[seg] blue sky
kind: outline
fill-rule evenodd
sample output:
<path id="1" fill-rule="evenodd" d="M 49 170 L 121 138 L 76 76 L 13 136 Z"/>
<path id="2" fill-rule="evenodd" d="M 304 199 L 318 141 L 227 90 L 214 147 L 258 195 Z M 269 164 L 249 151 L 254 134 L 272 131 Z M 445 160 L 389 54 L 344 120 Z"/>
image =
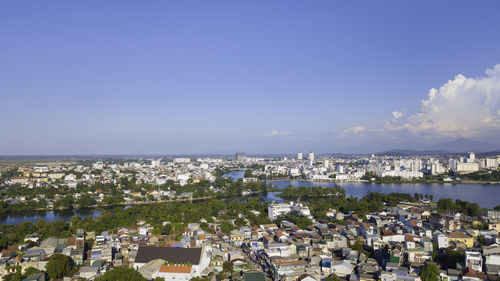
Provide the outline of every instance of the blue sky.
<path id="1" fill-rule="evenodd" d="M 414 143 L 435 143 L 462 137 L 495 142 L 500 136 L 500 65 L 500 16 L 500 1 L 281 1 L 1 1 L 0 6 L 0 101 L 1 114 L 0 154 L 121 154 L 230 153 L 241 150 L 251 153 L 293 153 L 297 151 L 340 152 L 357 147 L 376 150 L 375 144 L 408 145 Z M 431 87 L 437 91 L 430 96 Z"/>

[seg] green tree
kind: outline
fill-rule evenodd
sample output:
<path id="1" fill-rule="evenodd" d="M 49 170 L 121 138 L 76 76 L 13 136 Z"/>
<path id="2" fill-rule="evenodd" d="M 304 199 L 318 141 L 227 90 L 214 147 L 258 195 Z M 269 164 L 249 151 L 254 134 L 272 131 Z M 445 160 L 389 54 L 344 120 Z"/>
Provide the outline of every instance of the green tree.
<path id="1" fill-rule="evenodd" d="M 232 262 L 228 261 L 227 261 L 223 263 L 223 272 L 228 272 L 232 274 L 233 274 L 233 270 L 234 271 Z"/>
<path id="2" fill-rule="evenodd" d="M 442 198 L 438 200 L 437 205 L 438 209 L 443 212 L 447 212 L 453 210 L 454 208 L 454 204 L 452 200 L 447 198 Z"/>
<path id="3" fill-rule="evenodd" d="M 37 269 L 32 266 L 29 267 L 25 269 L 27 270 L 25 270 L 23 276 L 22 274 L 22 279 L 18 279 L 21 280 L 25 280 L 24 279 L 29 277 L 32 274 L 40 272 L 44 272 L 42 271 Z M 17 279 L 12 279 L 12 281 L 17 280 Z"/>
<path id="4" fill-rule="evenodd" d="M 224 221 L 221 224 L 221 231 L 227 234 L 229 234 L 235 227 L 230 222 Z"/>
<path id="5" fill-rule="evenodd" d="M 80 207 L 88 207 L 92 206 L 96 204 L 96 200 L 89 195 L 88 194 L 84 194 L 79 198 L 78 203 Z"/>
<path id="6" fill-rule="evenodd" d="M 157 277 L 152 281 L 165 281 L 165 278 L 161 277 Z"/>
<path id="7" fill-rule="evenodd" d="M 67 256 L 59 254 L 53 254 L 50 258 L 50 259 L 46 266 L 46 271 L 50 278 L 51 279 L 60 279 L 62 278 L 71 271 L 72 267 L 72 260 Z"/>
<path id="8" fill-rule="evenodd" d="M 133 269 L 128 267 L 122 266 L 120 266 L 108 271 L 100 277 L 95 280 L 98 281 L 114 281 L 118 280 L 123 281 L 146 281 L 147 279 L 145 278 L 139 273 Z"/>
<path id="9" fill-rule="evenodd" d="M 2 280 L 5 281 L 22 281 L 23 279 L 23 275 L 18 271 L 16 271 L 16 272 L 8 274 L 3 276 Z"/>
<path id="10" fill-rule="evenodd" d="M 45 209 L 47 206 L 47 202 L 45 198 L 41 198 L 38 202 L 37 206 L 38 208 Z"/>
<path id="11" fill-rule="evenodd" d="M 331 274 L 333 275 L 331 275 L 326 278 L 325 277 L 325 281 L 340 281 L 339 277 L 336 277 L 338 276 Z"/>
<path id="12" fill-rule="evenodd" d="M 275 221 L 276 225 L 280 225 L 282 221 L 288 221 L 293 223 L 299 227 L 303 229 L 304 229 L 313 224 L 313 221 L 309 218 L 300 214 L 300 213 L 296 211 L 293 211 L 286 214 L 280 215 Z"/>
<path id="13" fill-rule="evenodd" d="M 198 277 L 193 277 L 195 278 L 191 278 L 190 281 L 209 281 L 212 279 L 208 278 Z"/>
<path id="14" fill-rule="evenodd" d="M 434 264 L 430 263 L 423 268 L 420 274 L 422 281 L 438 281 L 440 280 L 438 267 Z"/>
<path id="15" fill-rule="evenodd" d="M 35 273 L 43 272 L 42 271 L 37 269 L 37 268 L 31 266 L 26 269 L 24 275 L 23 273 L 24 278 L 25 278 Z"/>
<path id="16" fill-rule="evenodd" d="M 74 230 L 75 230 L 82 227 L 82 220 L 80 216 L 72 216 L 70 219 L 71 229 Z"/>
<path id="17" fill-rule="evenodd" d="M 164 235 L 170 235 L 172 232 L 172 225 L 170 224 L 165 224 L 161 229 L 161 234 Z"/>
<path id="18" fill-rule="evenodd" d="M 447 248 L 444 251 L 443 255 L 439 256 L 439 259 L 438 259 L 440 263 L 446 265 L 447 268 L 456 268 L 457 264 L 458 263 L 463 262 L 465 258 L 465 251 L 461 250 L 454 250 Z"/>
<path id="19" fill-rule="evenodd" d="M 352 249 L 358 252 L 358 254 L 364 253 L 363 252 L 363 244 L 358 238 L 355 243 L 351 246 Z"/>
<path id="20" fill-rule="evenodd" d="M 73 200 L 71 196 L 67 196 L 65 197 L 60 199 L 54 202 L 54 208 L 57 209 L 72 209 L 73 207 Z"/>
<path id="21" fill-rule="evenodd" d="M 244 175 L 245 178 L 249 178 L 252 177 L 252 173 L 250 169 L 246 169 Z"/>
<path id="22" fill-rule="evenodd" d="M 362 179 L 367 180 L 372 180 L 370 179 L 375 178 L 376 180 L 377 176 L 375 172 L 366 171 L 368 172 L 365 172 L 365 175 L 363 175 Z"/>
<path id="23" fill-rule="evenodd" d="M 477 237 L 477 240 L 479 244 L 483 246 L 484 245 L 486 244 L 485 236 L 481 234 L 480 233 Z"/>

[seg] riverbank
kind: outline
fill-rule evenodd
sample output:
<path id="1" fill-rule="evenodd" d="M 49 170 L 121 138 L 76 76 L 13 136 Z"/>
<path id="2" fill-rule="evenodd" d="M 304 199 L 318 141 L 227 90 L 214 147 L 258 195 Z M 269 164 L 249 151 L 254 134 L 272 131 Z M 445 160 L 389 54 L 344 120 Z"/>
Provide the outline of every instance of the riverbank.
<path id="1" fill-rule="evenodd" d="M 367 180 L 363 179 L 355 180 L 340 180 L 342 181 L 331 179 L 333 180 L 317 180 L 297 179 L 289 178 L 277 179 L 271 178 L 273 179 L 263 179 L 258 181 L 264 182 L 275 181 L 285 181 L 306 182 L 319 183 L 323 182 L 328 183 L 334 183 L 338 184 L 347 183 L 365 183 L 388 184 L 457 184 L 455 185 L 462 184 L 485 184 L 500 185 L 500 181 L 480 181 L 464 180 L 456 181 L 434 180 L 418 180 L 402 181 L 380 180 Z"/>
<path id="2" fill-rule="evenodd" d="M 25 221 L 29 221 L 33 223 L 39 220 L 45 220 L 49 222 L 60 220 L 69 221 L 72 216 L 76 216 L 85 217 L 89 216 L 96 217 L 100 216 L 105 211 L 117 207 L 124 206 L 125 209 L 135 206 L 159 204 L 166 203 L 173 203 L 192 202 L 217 199 L 215 200 L 222 200 L 235 198 L 240 199 L 243 197 L 258 196 L 267 195 L 267 190 L 263 191 L 245 191 L 245 196 L 209 196 L 186 198 L 180 198 L 168 200 L 148 201 L 123 202 L 112 204 L 98 204 L 91 206 L 81 207 L 75 206 L 72 208 L 57 208 L 59 209 L 50 208 L 25 210 L 14 214 L 8 214 L 0 217 L 0 224 L 7 224 L 9 225 L 21 223 Z"/>
<path id="3" fill-rule="evenodd" d="M 191 202 L 194 201 L 214 199 L 230 199 L 236 196 L 231 196 L 215 195 L 213 196 L 194 197 L 184 198 L 180 198 L 165 200 L 160 200 L 138 201 L 126 201 L 117 203 L 109 204 L 97 204 L 90 206 L 85 206 L 81 207 L 77 205 L 75 205 L 70 208 L 36 208 L 28 210 L 24 210 L 27 212 L 32 211 L 67 211 L 76 210 L 74 211 L 83 210 L 97 210 L 105 208 L 117 207 L 122 206 L 128 206 L 143 205 L 161 203 Z M 245 195 L 266 194 L 267 190 L 263 191 L 245 191 Z"/>
<path id="4" fill-rule="evenodd" d="M 362 179 L 356 180 L 313 180 L 301 179 L 286 178 L 282 179 L 271 179 L 259 180 L 263 182 L 272 181 L 286 181 L 309 182 L 325 182 L 327 183 L 332 182 L 337 184 L 348 183 L 366 183 L 389 184 L 458 184 L 487 184 L 500 185 L 500 181 L 480 181 L 464 180 L 456 181 L 434 180 L 414 180 L 408 181 L 374 180 L 366 180 Z"/>
<path id="5" fill-rule="evenodd" d="M 268 181 L 271 186 L 272 190 L 280 191 L 288 186 L 297 187 L 339 187 L 345 190 L 346 196 L 362 197 L 368 192 L 377 192 L 386 194 L 393 193 L 406 193 L 412 195 L 416 193 L 427 195 L 432 195 L 435 201 L 441 198 L 449 198 L 453 200 L 458 199 L 476 203 L 483 208 L 493 208 L 500 204 L 500 184 L 493 184 L 463 183 L 459 184 L 445 183 L 386 183 L 364 182 L 346 182 L 338 184 L 334 182 L 276 181 Z"/>
<path id="6" fill-rule="evenodd" d="M 500 182 L 496 183 L 484 181 L 470 181 L 450 182 L 440 181 L 426 182 L 421 180 L 420 182 L 407 182 L 395 181 L 391 182 L 359 181 L 348 181 L 344 182 L 334 181 L 313 181 L 301 179 L 299 180 L 275 180 L 267 179 L 266 182 L 277 192 L 290 185 L 297 187 L 303 186 L 308 187 L 340 187 L 346 190 L 346 196 L 363 197 L 367 192 L 394 193 L 399 193 L 432 195 L 436 201 L 441 198 L 445 198 L 465 200 L 478 204 L 483 208 L 493 208 L 500 204 Z M 223 175 L 236 181 L 244 177 L 244 171 L 240 170 Z"/>
<path id="7" fill-rule="evenodd" d="M 363 182 L 365 182 L 383 184 L 452 184 L 456 185 L 463 184 L 488 184 L 499 185 L 500 183 L 500 182 L 496 181 L 483 181 L 461 180 L 457 181 L 433 180 L 416 180 L 402 181 L 380 180 L 375 180 L 371 181 L 367 180 Z"/>

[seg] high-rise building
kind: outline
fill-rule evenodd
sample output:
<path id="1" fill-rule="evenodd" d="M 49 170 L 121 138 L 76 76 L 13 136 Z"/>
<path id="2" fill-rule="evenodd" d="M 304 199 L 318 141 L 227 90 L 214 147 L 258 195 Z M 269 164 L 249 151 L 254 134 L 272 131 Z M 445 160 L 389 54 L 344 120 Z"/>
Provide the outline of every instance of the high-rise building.
<path id="1" fill-rule="evenodd" d="M 343 165 L 337 165 L 336 169 L 338 173 L 342 174 L 343 172 L 344 174 L 344 169 Z"/>
<path id="2" fill-rule="evenodd" d="M 240 153 L 236 153 L 236 159 L 239 160 L 243 160 L 247 158 L 246 154 L 242 152 L 238 152 Z"/>
<path id="3" fill-rule="evenodd" d="M 494 169 L 498 168 L 498 163 L 499 163 L 497 158 L 484 158 L 486 159 L 482 160 L 484 168 L 492 169 L 493 167 Z"/>
<path id="4" fill-rule="evenodd" d="M 467 162 L 474 162 L 475 160 L 475 153 L 473 152 L 469 152 L 469 158 Z"/>
<path id="5" fill-rule="evenodd" d="M 409 165 L 404 167 L 406 168 L 404 169 L 409 169 L 413 172 L 417 172 L 421 170 L 422 168 L 422 160 L 420 159 L 412 159 L 414 160 L 409 160 Z"/>
<path id="6" fill-rule="evenodd" d="M 190 163 L 190 158 L 185 157 L 181 157 L 179 158 L 174 158 L 173 161 L 175 163 Z"/>
<path id="7" fill-rule="evenodd" d="M 302 160 L 303 159 L 302 152 L 298 152 L 297 155 L 297 160 Z"/>
<path id="8" fill-rule="evenodd" d="M 327 168 L 329 167 L 329 161 L 330 160 L 326 159 L 324 161 L 324 167 Z"/>
<path id="9" fill-rule="evenodd" d="M 308 160 L 310 161 L 314 161 L 314 153 L 313 152 L 309 152 L 308 156 Z"/>
<path id="10" fill-rule="evenodd" d="M 281 215 L 284 214 L 288 213 L 292 211 L 296 211 L 302 215 L 303 216 L 311 217 L 309 208 L 303 204 L 298 202 L 281 203 L 277 203 L 273 202 L 272 203 L 268 205 L 268 216 L 270 220 L 274 220 Z"/>
<path id="11" fill-rule="evenodd" d="M 158 160 L 151 160 L 151 167 L 159 167 L 161 163 L 161 159 L 156 159 Z"/>

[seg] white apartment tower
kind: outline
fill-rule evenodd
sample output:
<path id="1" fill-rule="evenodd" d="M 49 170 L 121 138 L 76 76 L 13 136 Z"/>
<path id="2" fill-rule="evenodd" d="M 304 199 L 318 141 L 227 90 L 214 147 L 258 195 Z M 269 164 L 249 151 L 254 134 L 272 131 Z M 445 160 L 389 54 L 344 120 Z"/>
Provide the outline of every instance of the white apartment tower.
<path id="1" fill-rule="evenodd" d="M 158 160 L 151 160 L 151 167 L 159 167 L 161 163 L 161 159 L 156 159 Z"/>
<path id="2" fill-rule="evenodd" d="M 313 152 L 309 152 L 308 156 L 308 160 L 310 161 L 314 161 L 314 153 Z"/>
<path id="3" fill-rule="evenodd" d="M 310 209 L 302 203 L 298 202 L 278 203 L 272 202 L 268 207 L 268 215 L 269 219 L 273 221 L 274 220 L 281 215 L 284 214 L 288 213 L 292 211 L 296 211 L 303 216 L 307 216 L 307 217 L 311 218 Z"/>
<path id="4" fill-rule="evenodd" d="M 302 160 L 303 159 L 302 152 L 298 152 L 297 155 L 297 160 Z"/>
<path id="5" fill-rule="evenodd" d="M 473 152 L 469 152 L 469 157 L 468 162 L 471 161 L 469 162 L 474 162 L 475 160 L 475 153 Z"/>
<path id="6" fill-rule="evenodd" d="M 422 168 L 422 160 L 420 159 L 414 159 L 413 161 L 412 159 L 411 169 L 413 172 L 417 172 L 421 170 Z"/>

